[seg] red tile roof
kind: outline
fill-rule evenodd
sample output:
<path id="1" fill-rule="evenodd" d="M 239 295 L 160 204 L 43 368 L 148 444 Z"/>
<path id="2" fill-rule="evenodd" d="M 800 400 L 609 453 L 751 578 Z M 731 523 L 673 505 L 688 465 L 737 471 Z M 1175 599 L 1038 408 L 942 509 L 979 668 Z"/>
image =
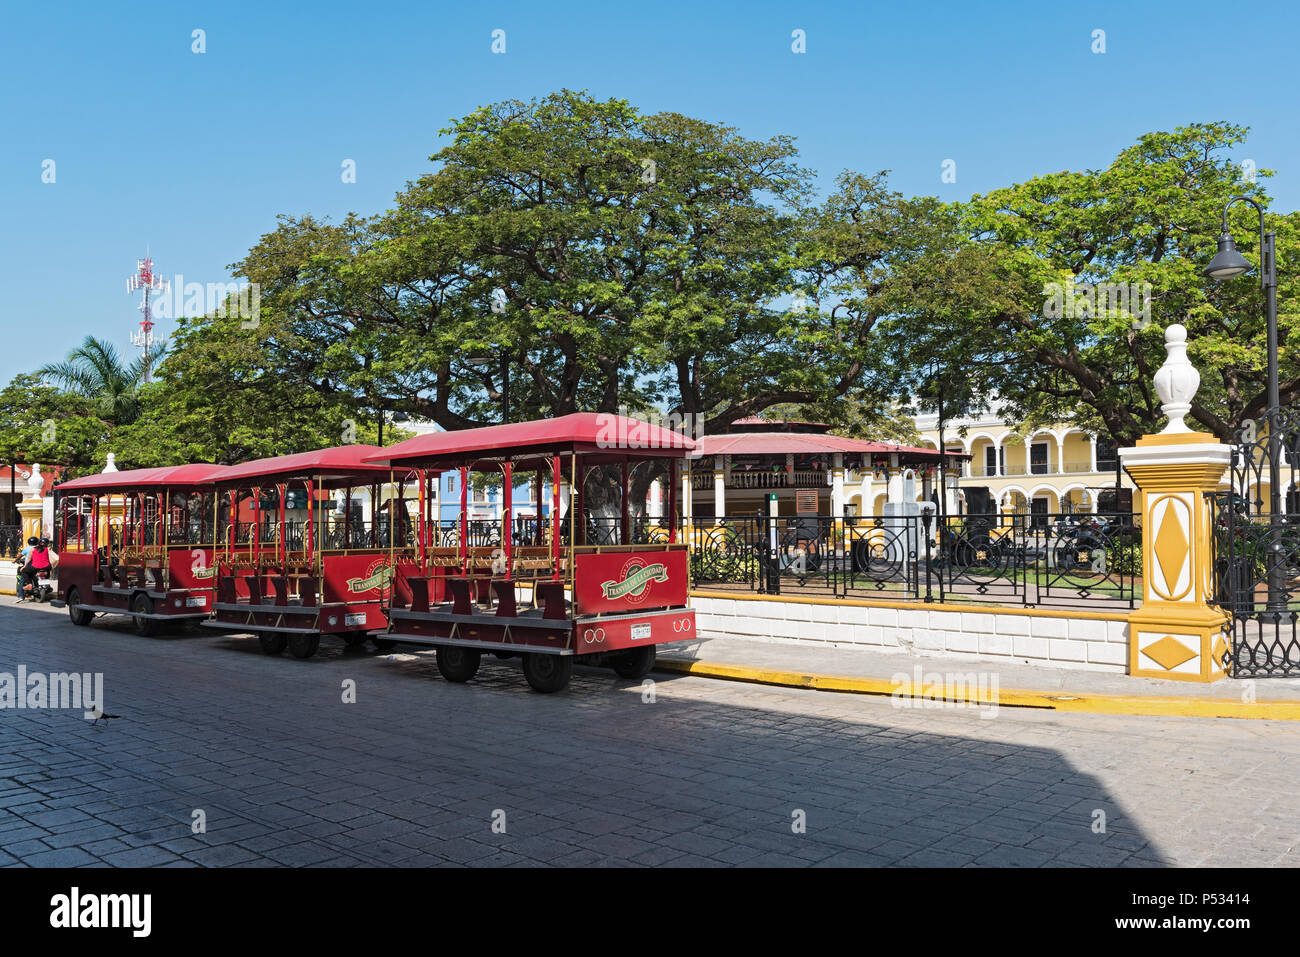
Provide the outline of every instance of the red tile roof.
<path id="1" fill-rule="evenodd" d="M 697 455 L 783 455 L 787 454 L 806 455 L 842 452 L 872 454 L 900 453 L 911 457 L 939 459 L 939 450 L 823 434 L 775 432 L 740 432 L 705 436 L 698 441 Z M 949 458 L 954 458 L 958 454 L 949 452 Z"/>

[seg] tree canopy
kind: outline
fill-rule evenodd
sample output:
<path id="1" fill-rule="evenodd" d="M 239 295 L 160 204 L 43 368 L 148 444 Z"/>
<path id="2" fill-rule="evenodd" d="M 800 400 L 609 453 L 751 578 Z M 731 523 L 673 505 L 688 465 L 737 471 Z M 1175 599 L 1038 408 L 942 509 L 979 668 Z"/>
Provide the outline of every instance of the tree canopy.
<path id="1" fill-rule="evenodd" d="M 9 405 L 25 424 L 5 440 L 39 457 L 37 426 L 54 417 L 77 450 L 50 451 L 80 462 L 111 437 L 124 465 L 236 460 L 376 437 L 376 422 L 401 413 L 454 430 L 499 421 L 508 376 L 512 420 L 588 411 L 651 410 L 696 416 L 708 432 L 764 410 L 820 419 L 869 437 L 906 439 L 914 433 L 900 410 L 919 397 L 944 395 L 947 412 L 991 400 L 1013 424 L 1067 420 L 1126 444 L 1163 422 L 1151 378 L 1163 360 L 1162 329 L 1171 322 L 1185 323 L 1203 383 L 1190 417 L 1220 438 L 1264 411 L 1264 316 L 1256 274 L 1217 284 L 1200 275 L 1214 251 L 1223 205 L 1240 194 L 1268 206 L 1265 169 L 1246 180 L 1230 155 L 1247 131 L 1226 123 L 1197 124 L 1143 136 L 1103 169 L 1051 173 L 954 203 L 891 191 L 887 173 L 843 172 L 819 200 L 792 137 L 751 140 L 732 127 L 673 113 L 644 113 L 625 101 L 563 91 L 535 100 L 497 102 L 452 122 L 428 172 L 405 185 L 389 209 L 331 221 L 287 215 L 231 268 L 260 289 L 261 314 L 251 322 L 230 312 L 181 319 L 154 383 L 142 386 L 107 346 L 90 338 L 64 363 L 10 385 Z M 1282 343 L 1294 327 L 1299 214 L 1268 213 L 1266 225 L 1277 233 Z M 1258 255 L 1254 211 L 1238 203 L 1229 224 L 1245 255 Z M 1282 350 L 1283 401 L 1300 391 L 1300 366 Z"/>
<path id="2" fill-rule="evenodd" d="M 915 353 L 977 393 L 996 396 L 1007 418 L 1035 423 L 1072 420 L 1128 445 L 1163 422 L 1152 378 L 1164 360 L 1163 329 L 1174 321 L 1189 330 L 1189 356 L 1200 371 L 1202 384 L 1190 415 L 1201 427 L 1227 441 L 1237 424 L 1264 413 L 1266 364 L 1264 304 L 1256 272 L 1220 284 L 1200 275 L 1215 252 L 1223 207 L 1236 195 L 1248 196 L 1267 207 L 1269 200 L 1260 181 L 1272 173 L 1259 169 L 1254 181 L 1246 180 L 1228 152 L 1245 138 L 1244 128 L 1212 122 L 1143 136 L 1104 170 L 1054 173 L 975 197 L 958 211 L 970 241 L 987 255 L 978 273 L 987 286 L 988 301 L 938 321 L 900 321 L 898 332 L 913 343 Z M 1282 265 L 1300 262 L 1300 213 L 1266 215 L 1267 228 L 1277 232 L 1277 259 Z M 1285 345 L 1296 323 L 1296 269 L 1286 265 L 1279 270 L 1279 339 Z M 1241 251 L 1258 262 L 1258 226 L 1255 210 L 1238 203 L 1228 223 Z M 1283 348 L 1281 370 L 1283 403 L 1295 400 L 1300 367 Z M 1065 294 L 1053 304 L 1055 290 Z"/>

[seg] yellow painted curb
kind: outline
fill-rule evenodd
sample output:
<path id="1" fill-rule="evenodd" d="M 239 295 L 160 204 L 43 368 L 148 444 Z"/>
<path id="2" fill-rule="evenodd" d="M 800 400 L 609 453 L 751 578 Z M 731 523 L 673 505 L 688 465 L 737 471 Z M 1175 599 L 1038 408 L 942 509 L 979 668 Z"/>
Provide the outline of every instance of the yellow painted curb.
<path id="1" fill-rule="evenodd" d="M 1300 702 L 1266 701 L 1251 703 L 1224 699 L 1155 697 L 1091 694 L 1074 696 L 1068 693 L 999 689 L 995 701 L 980 698 L 977 689 L 963 690 L 963 694 L 942 699 L 976 707 L 1005 706 L 1072 712 L 1125 715 L 1227 718 L 1300 721 Z M 933 699 L 922 687 L 913 688 L 911 681 L 901 684 L 889 679 L 824 675 L 700 661 L 689 661 L 661 658 L 654 664 L 657 670 L 769 685 L 881 696 Z"/>

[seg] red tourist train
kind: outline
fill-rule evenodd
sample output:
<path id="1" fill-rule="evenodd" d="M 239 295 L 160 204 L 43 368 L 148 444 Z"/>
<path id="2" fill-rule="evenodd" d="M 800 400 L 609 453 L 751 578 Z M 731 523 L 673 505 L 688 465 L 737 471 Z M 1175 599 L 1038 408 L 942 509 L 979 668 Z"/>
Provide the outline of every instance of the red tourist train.
<path id="1" fill-rule="evenodd" d="M 182 466 L 103 473 L 61 483 L 55 491 L 55 550 L 59 557 L 57 606 L 66 605 L 73 624 L 87 626 L 96 613 L 131 614 L 135 630 L 142 635 L 154 635 L 167 623 L 206 620 L 213 605 L 214 490 L 210 479 L 223 468 L 215 465 L 195 464 Z"/>
<path id="2" fill-rule="evenodd" d="M 168 621 L 185 621 L 233 632 L 254 632 L 266 653 L 311 657 L 325 634 L 387 648 L 397 641 L 435 647 L 439 671 L 450 681 L 472 679 L 486 650 L 502 658 L 521 657 L 526 680 L 538 692 L 565 688 L 575 662 L 610 666 L 623 677 L 640 678 L 654 665 L 656 645 L 695 637 L 695 615 L 689 604 L 689 559 L 677 527 L 678 463 L 695 445 L 679 433 L 619 416 L 581 413 L 553 419 L 421 436 L 387 448 L 350 445 L 226 466 L 196 465 L 101 474 L 64 483 L 56 489 L 56 550 L 60 555 L 58 599 L 78 626 L 100 613 L 130 614 L 140 634 L 155 634 Z M 471 473 L 495 473 L 503 490 L 503 515 L 487 527 L 470 519 Z M 455 519 L 442 521 L 438 482 L 450 470 L 459 475 L 460 504 Z M 654 480 L 666 487 L 667 507 L 663 516 L 640 515 L 631 505 Z M 512 516 L 512 491 L 522 476 L 530 476 L 536 495 L 534 515 Z M 354 512 L 353 496 L 370 497 L 369 522 Z"/>
<path id="3" fill-rule="evenodd" d="M 691 440 L 676 432 L 619 416 L 579 413 L 554 419 L 419 436 L 384 449 L 370 460 L 422 473 L 458 470 L 461 498 L 457 547 L 434 546 L 426 509 L 422 509 L 415 573 L 409 564 L 399 567 L 385 635 L 402 641 L 436 646 L 439 671 L 450 681 L 466 681 L 476 673 L 484 650 L 502 657 L 521 656 L 525 678 L 536 691 L 551 692 L 566 687 L 575 661 L 612 666 L 622 677 L 641 678 L 653 667 L 656 645 L 695 637 L 695 616 L 689 605 L 689 563 L 686 545 L 678 540 L 676 518 L 677 462 L 695 447 Z M 499 472 L 503 489 L 512 489 L 521 474 L 533 473 L 538 499 L 534 524 L 512 523 L 507 504 L 502 525 L 512 531 L 497 545 L 469 545 L 466 496 L 471 472 Z M 645 487 L 652 476 L 667 484 L 669 504 L 662 521 L 634 523 L 631 507 L 633 486 Z M 543 522 L 542 488 L 551 487 L 550 522 Z M 563 517 L 562 488 L 566 483 L 574 499 Z"/>
<path id="4" fill-rule="evenodd" d="M 405 498 L 408 475 L 394 481 L 392 469 L 364 461 L 384 450 L 373 445 L 344 446 L 252 461 L 224 469 L 212 478 L 220 501 L 216 541 L 216 601 L 207 628 L 256 633 L 264 652 L 277 655 L 287 648 L 295 658 L 314 656 L 324 635 L 336 635 L 355 645 L 388 623 L 381 607 L 395 568 L 409 563 L 415 551 Z M 372 520 L 367 524 L 356 519 L 350 506 L 354 492 L 370 495 Z M 330 512 L 330 494 L 339 495 L 342 507 Z"/>

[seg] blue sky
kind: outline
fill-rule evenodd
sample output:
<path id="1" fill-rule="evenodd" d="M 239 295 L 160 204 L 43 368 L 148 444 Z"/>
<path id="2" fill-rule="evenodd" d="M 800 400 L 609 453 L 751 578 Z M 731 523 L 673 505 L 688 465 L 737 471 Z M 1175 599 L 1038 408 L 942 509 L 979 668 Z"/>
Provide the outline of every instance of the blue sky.
<path id="1" fill-rule="evenodd" d="M 0 382 L 62 356 L 87 333 L 127 348 L 140 314 L 124 283 L 148 243 L 161 274 L 201 282 L 226 282 L 232 264 L 284 213 L 334 217 L 383 210 L 406 182 L 428 169 L 440 128 L 486 102 L 539 96 L 564 87 L 626 98 L 645 111 L 672 110 L 734 125 L 748 136 L 796 135 L 806 165 L 827 185 L 840 170 L 890 170 L 893 188 L 955 200 L 1049 171 L 1102 167 L 1141 133 L 1197 121 L 1228 120 L 1253 130 L 1239 157 L 1277 171 L 1268 187 L 1282 211 L 1300 205 L 1300 109 L 1293 48 L 1300 17 L 1291 3 L 1232 6 L 1200 2 L 1052 3 L 565 3 L 140 3 L 120 6 L 68 1 L 56 6 L 7 4 L 0 13 L 0 278 L 4 292 L 0 313 Z M 490 52 L 495 29 L 506 31 L 506 54 Z M 356 183 L 341 182 L 341 163 L 356 161 Z M 806 54 L 790 51 L 795 29 L 806 32 Z M 945 159 L 956 162 L 956 183 L 940 182 Z M 1106 53 L 1092 53 L 1093 30 L 1105 30 Z M 205 30 L 206 53 L 191 52 L 195 29 Z M 42 183 L 42 163 L 54 159 L 56 182 Z"/>

